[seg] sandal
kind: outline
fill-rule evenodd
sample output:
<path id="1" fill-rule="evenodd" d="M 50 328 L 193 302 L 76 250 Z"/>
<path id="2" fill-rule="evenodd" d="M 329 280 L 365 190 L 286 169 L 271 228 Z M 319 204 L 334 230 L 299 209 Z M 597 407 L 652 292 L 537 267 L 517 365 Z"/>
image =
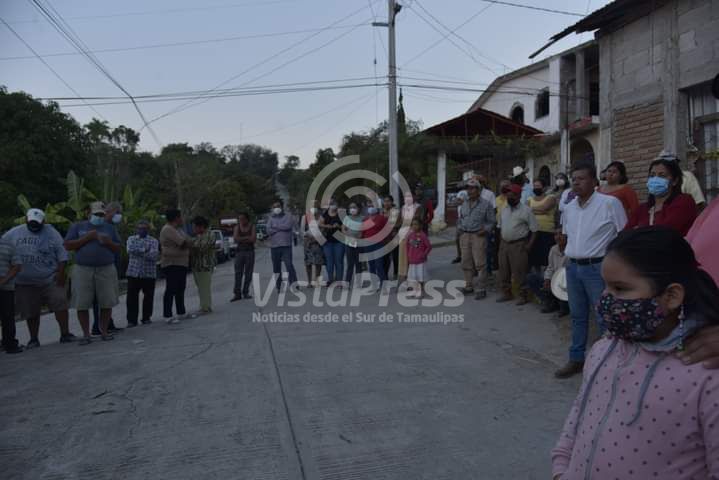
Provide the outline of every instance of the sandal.
<path id="1" fill-rule="evenodd" d="M 108 334 L 106 335 L 102 335 L 101 337 L 102 341 L 109 341 L 114 340 L 114 336 L 112 334 Z"/>

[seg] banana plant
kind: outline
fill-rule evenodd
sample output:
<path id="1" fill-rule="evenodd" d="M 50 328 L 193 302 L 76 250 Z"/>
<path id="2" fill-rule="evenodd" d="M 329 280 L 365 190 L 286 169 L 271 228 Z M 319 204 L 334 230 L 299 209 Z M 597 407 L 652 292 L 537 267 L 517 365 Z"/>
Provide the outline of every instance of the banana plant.
<path id="1" fill-rule="evenodd" d="M 58 225 L 68 225 L 73 222 L 65 216 L 63 214 L 67 206 L 65 201 L 53 204 L 46 204 L 43 209 L 45 214 L 45 222 L 49 224 Z M 31 208 L 35 208 L 24 195 L 20 194 L 17 198 L 18 207 L 23 212 L 23 216 L 19 217 L 14 220 L 15 224 L 24 224 L 26 221 L 25 213 Z"/>

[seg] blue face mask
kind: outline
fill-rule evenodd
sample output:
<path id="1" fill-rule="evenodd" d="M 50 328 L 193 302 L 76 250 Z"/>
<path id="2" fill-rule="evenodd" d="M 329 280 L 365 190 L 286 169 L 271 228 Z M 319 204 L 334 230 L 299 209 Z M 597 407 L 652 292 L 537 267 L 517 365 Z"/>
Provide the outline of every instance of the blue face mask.
<path id="1" fill-rule="evenodd" d="M 89 220 L 91 224 L 95 226 L 99 226 L 104 224 L 104 218 L 99 216 L 93 215 Z"/>
<path id="2" fill-rule="evenodd" d="M 647 182 L 647 186 L 649 194 L 656 196 L 662 196 L 666 194 L 669 190 L 669 180 L 665 178 L 655 176 L 649 178 Z"/>

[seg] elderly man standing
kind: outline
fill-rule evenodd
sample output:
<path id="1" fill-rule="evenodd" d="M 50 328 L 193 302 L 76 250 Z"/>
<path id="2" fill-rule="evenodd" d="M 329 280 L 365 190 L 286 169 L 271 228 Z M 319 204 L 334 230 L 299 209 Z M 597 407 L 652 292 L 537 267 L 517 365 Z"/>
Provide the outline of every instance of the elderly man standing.
<path id="1" fill-rule="evenodd" d="M 465 286 L 462 290 L 466 295 L 475 291 L 473 286 L 475 273 L 478 272 L 478 288 L 475 295 L 475 299 L 480 300 L 486 298 L 486 278 L 487 274 L 486 261 L 487 235 L 494 228 L 495 222 L 494 208 L 489 202 L 481 197 L 481 186 L 478 181 L 472 179 L 467 182 L 468 199 L 460 208 L 460 227 L 462 231 L 460 239 L 461 263 L 465 278 Z"/>
<path id="2" fill-rule="evenodd" d="M 26 348 L 40 347 L 38 337 L 42 304 L 47 305 L 54 314 L 61 331 L 60 343 L 74 342 L 76 337 L 69 332 L 68 319 L 68 306 L 65 288 L 65 266 L 69 256 L 63 246 L 62 236 L 50 225 L 45 224 L 45 213 L 41 210 L 33 208 L 27 211 L 25 224 L 15 227 L 1 237 L 15 248 L 15 254 L 19 257 L 22 269 L 15 278 L 15 303 L 21 317 L 26 320 L 31 338 Z"/>
<path id="3" fill-rule="evenodd" d="M 507 302 L 513 300 L 512 289 L 512 279 L 520 285 L 520 299 L 516 305 L 520 306 L 528 303 L 528 293 L 526 285 L 526 278 L 528 271 L 528 253 L 534 244 L 538 227 L 537 221 L 530 207 L 520 201 L 523 189 L 517 184 L 511 184 L 506 192 L 507 206 L 502 210 L 501 215 L 499 259 L 499 278 L 503 294 L 496 302 Z"/>
<path id="4" fill-rule="evenodd" d="M 103 340 L 110 340 L 114 338 L 108 331 L 112 310 L 118 303 L 119 289 L 117 273 L 115 265 L 116 255 L 121 249 L 120 239 L 113 225 L 105 221 L 106 211 L 103 202 L 92 202 L 90 211 L 91 215 L 88 220 L 75 223 L 71 226 L 65 238 L 65 248 L 69 251 L 75 251 L 75 263 L 72 273 L 72 305 L 75 309 L 84 334 L 81 344 L 90 344 L 89 311 L 96 299 L 100 312 L 100 332 Z"/>
<path id="5" fill-rule="evenodd" d="M 149 222 L 141 219 L 137 224 L 136 234 L 129 237 L 126 246 L 129 259 L 126 275 L 127 279 L 127 294 L 126 299 L 128 328 L 138 326 L 139 304 L 139 297 L 141 291 L 143 295 L 142 310 L 142 324 L 150 324 L 153 311 L 154 296 L 157 272 L 157 261 L 159 257 L 159 241 L 149 234 Z"/>
<path id="6" fill-rule="evenodd" d="M 622 204 L 617 198 L 594 191 L 597 184 L 596 168 L 593 163 L 585 163 L 575 166 L 572 172 L 572 187 L 577 196 L 563 210 L 563 232 L 568 238 L 565 254 L 569 260 L 566 268 L 568 297 L 572 324 L 572 343 L 567 364 L 555 372 L 556 378 L 567 378 L 582 372 L 585 356 L 590 314 L 599 301 L 605 286 L 601 273 L 602 262 L 608 245 L 626 225 L 627 217 Z"/>

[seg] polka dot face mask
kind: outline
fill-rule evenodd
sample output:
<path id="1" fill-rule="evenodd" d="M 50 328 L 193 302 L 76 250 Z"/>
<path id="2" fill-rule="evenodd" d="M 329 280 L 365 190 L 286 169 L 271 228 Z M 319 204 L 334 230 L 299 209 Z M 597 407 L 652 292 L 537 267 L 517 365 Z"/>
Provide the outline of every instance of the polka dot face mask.
<path id="1" fill-rule="evenodd" d="M 664 322 L 666 315 L 655 298 L 629 300 L 619 299 L 610 294 L 603 294 L 597 307 L 597 313 L 610 335 L 621 339 L 633 341 L 649 340 L 654 336 L 659 326 Z"/>

